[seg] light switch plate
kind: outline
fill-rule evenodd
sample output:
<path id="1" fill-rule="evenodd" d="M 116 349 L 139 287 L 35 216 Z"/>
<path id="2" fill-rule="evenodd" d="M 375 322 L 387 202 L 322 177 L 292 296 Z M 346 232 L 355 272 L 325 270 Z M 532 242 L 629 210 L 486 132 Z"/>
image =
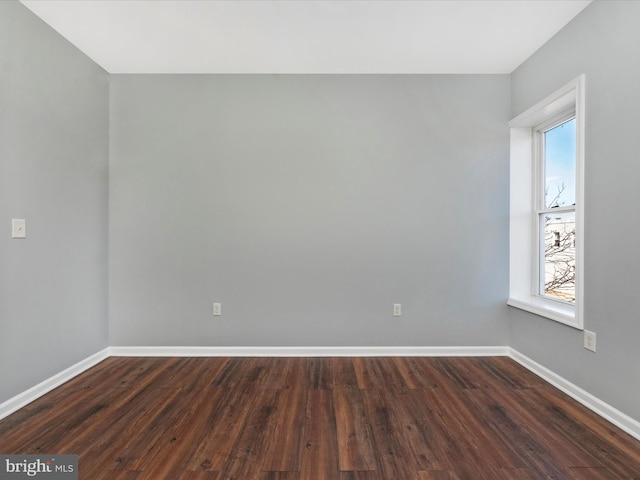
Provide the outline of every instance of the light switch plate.
<path id="1" fill-rule="evenodd" d="M 12 219 L 12 238 L 26 238 L 26 219 Z"/>

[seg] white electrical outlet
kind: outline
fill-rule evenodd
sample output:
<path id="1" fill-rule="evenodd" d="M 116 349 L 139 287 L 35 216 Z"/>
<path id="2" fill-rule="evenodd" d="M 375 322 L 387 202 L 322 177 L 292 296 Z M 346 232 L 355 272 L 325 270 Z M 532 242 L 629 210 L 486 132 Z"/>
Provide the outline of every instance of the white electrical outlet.
<path id="1" fill-rule="evenodd" d="M 401 316 L 402 314 L 401 304 L 394 304 L 393 307 L 393 316 Z"/>
<path id="2" fill-rule="evenodd" d="M 221 311 L 221 303 L 213 303 L 213 315 L 215 316 L 219 316 L 222 314 Z"/>
<path id="3" fill-rule="evenodd" d="M 594 352 L 596 352 L 596 334 L 593 332 L 585 330 L 584 333 L 584 348 Z"/>

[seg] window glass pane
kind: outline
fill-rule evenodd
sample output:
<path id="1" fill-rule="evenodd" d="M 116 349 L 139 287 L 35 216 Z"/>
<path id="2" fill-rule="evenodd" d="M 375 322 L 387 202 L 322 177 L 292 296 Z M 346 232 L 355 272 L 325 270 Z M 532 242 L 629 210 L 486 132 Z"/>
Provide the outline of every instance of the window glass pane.
<path id="1" fill-rule="evenodd" d="M 564 212 L 556 214 L 541 214 L 544 230 L 544 260 L 543 264 L 544 284 L 544 295 L 559 300 L 574 303 L 575 299 L 575 212 Z"/>
<path id="2" fill-rule="evenodd" d="M 545 153 L 545 207 L 549 208 L 575 205 L 576 191 L 575 193 L 576 173 L 576 120 L 572 119 L 545 132 Z"/>

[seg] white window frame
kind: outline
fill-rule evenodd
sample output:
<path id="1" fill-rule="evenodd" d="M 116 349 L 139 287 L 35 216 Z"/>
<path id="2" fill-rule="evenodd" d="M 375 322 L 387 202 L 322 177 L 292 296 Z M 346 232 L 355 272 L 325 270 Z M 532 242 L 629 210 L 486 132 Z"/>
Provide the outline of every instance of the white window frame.
<path id="1" fill-rule="evenodd" d="M 581 330 L 584 328 L 583 311 L 584 269 L 584 174 L 585 130 L 585 76 L 581 75 L 554 93 L 515 118 L 509 124 L 511 136 L 510 165 L 510 286 L 508 305 L 548 318 Z M 540 295 L 540 267 L 539 200 L 540 182 L 545 181 L 539 163 L 541 157 L 537 131 L 542 125 L 572 116 L 574 111 L 576 122 L 576 203 L 575 207 L 576 235 L 575 259 L 576 265 L 575 303 L 571 304 Z"/>
<path id="2" fill-rule="evenodd" d="M 533 177 L 534 187 L 534 208 L 537 219 L 535 223 L 534 234 L 538 242 L 538 248 L 534 253 L 533 259 L 535 268 L 533 270 L 535 290 L 534 295 L 544 296 L 545 282 L 544 270 L 545 264 L 544 226 L 543 221 L 544 215 L 568 213 L 575 213 L 576 205 L 552 207 L 546 207 L 545 186 L 545 179 L 546 175 L 545 166 L 546 161 L 545 154 L 545 133 L 560 125 L 576 118 L 575 105 L 570 107 L 533 128 L 533 163 L 534 173 Z"/>

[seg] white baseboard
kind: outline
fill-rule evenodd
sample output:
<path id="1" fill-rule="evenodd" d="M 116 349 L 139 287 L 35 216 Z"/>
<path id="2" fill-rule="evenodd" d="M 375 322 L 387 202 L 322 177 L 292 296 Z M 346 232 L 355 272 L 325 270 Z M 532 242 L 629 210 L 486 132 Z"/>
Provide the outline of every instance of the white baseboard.
<path id="1" fill-rule="evenodd" d="M 90 368 L 109 357 L 109 350 L 108 348 L 90 356 L 27 390 L 0 404 L 0 419 L 4 418 L 37 399 L 45 394 L 70 380 Z"/>
<path id="2" fill-rule="evenodd" d="M 414 356 L 509 356 L 509 348 L 500 346 L 424 347 L 250 347 L 216 347 L 154 346 L 152 347 L 109 347 L 83 360 L 46 380 L 0 404 L 0 419 L 4 418 L 107 358 L 111 356 L 153 357 L 224 357 L 332 357 Z"/>
<path id="3" fill-rule="evenodd" d="M 481 346 L 471 347 L 467 346 L 453 347 L 406 347 L 402 346 L 394 347 L 292 347 L 197 347 L 167 346 L 149 347 L 110 347 L 110 356 L 123 356 L 164 357 L 168 356 L 185 357 L 219 357 L 223 356 L 234 357 L 340 357 L 429 356 L 509 356 L 509 348 L 500 346 Z"/>
<path id="4" fill-rule="evenodd" d="M 413 356 L 434 357 L 463 356 L 508 356 L 627 433 L 640 440 L 640 422 L 623 413 L 538 363 L 509 347 L 500 346 L 422 347 L 190 347 L 174 346 L 146 347 L 108 347 L 87 358 L 24 392 L 0 404 L 0 420 L 43 395 L 66 382 L 110 356 L 167 357 L 219 357 L 223 356 L 236 357 L 333 357 Z"/>
<path id="5" fill-rule="evenodd" d="M 529 370 L 536 374 L 580 403 L 627 433 L 640 440 L 640 422 L 620 411 L 552 371 L 517 351 L 509 347 L 509 356 Z"/>

